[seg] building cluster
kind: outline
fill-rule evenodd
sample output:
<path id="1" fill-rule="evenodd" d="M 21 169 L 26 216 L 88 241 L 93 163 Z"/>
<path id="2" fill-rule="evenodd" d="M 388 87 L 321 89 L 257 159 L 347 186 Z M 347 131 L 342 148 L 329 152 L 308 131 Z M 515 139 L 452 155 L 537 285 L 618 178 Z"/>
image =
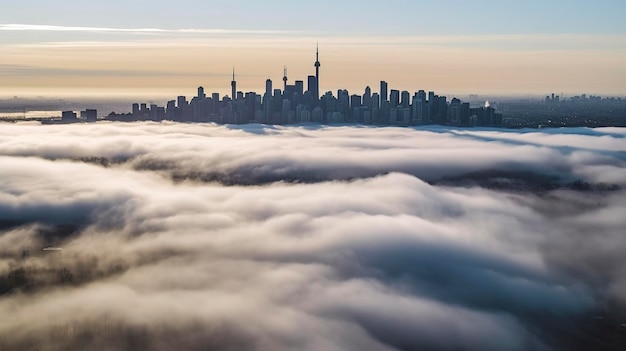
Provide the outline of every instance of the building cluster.
<path id="1" fill-rule="evenodd" d="M 97 109 L 87 109 L 80 112 L 80 118 L 75 111 L 62 111 L 61 120 L 55 119 L 46 119 L 42 120 L 42 123 L 47 124 L 64 124 L 82 122 L 96 122 L 98 118 L 97 117 Z"/>
<path id="2" fill-rule="evenodd" d="M 82 121 L 89 122 L 96 122 L 97 120 L 97 110 L 95 109 L 87 109 L 83 111 L 80 111 L 80 118 Z M 75 112 L 71 111 L 63 111 L 62 114 L 62 121 L 70 122 L 79 120 L 78 119 L 77 115 Z"/>
<path id="3" fill-rule="evenodd" d="M 560 103 L 581 104 L 598 105 L 602 104 L 607 105 L 613 104 L 614 105 L 623 105 L 624 102 L 622 98 L 618 97 L 604 97 L 604 98 L 600 96 L 583 94 L 581 95 L 572 96 L 566 99 L 561 96 L 553 94 L 545 96 L 545 103 L 548 105 L 556 105 Z"/>
<path id="4" fill-rule="evenodd" d="M 282 88 L 275 88 L 271 79 L 266 80 L 264 94 L 238 91 L 234 68 L 231 86 L 231 95 L 222 97 L 216 92 L 207 97 L 203 87 L 199 87 L 197 95 L 189 101 L 184 95 L 168 102 L 166 106 L 162 106 L 134 103 L 130 114 L 111 114 L 106 119 L 121 121 L 154 120 L 170 120 L 184 122 L 212 122 L 224 124 L 237 124 L 256 123 L 269 124 L 318 123 L 328 124 L 349 123 L 407 126 L 429 124 L 464 126 L 501 126 L 502 116 L 489 106 L 474 108 L 456 98 L 449 101 L 445 96 L 439 96 L 432 92 L 418 91 L 412 95 L 407 91 L 389 89 L 387 82 L 381 80 L 379 92 L 372 93 L 371 87 L 366 87 L 362 95 L 352 94 L 342 89 L 338 90 L 336 96 L 330 91 L 320 96 L 320 71 L 319 50 L 316 50 L 315 75 L 308 76 L 306 82 L 299 80 L 290 85 L 285 67 Z"/>

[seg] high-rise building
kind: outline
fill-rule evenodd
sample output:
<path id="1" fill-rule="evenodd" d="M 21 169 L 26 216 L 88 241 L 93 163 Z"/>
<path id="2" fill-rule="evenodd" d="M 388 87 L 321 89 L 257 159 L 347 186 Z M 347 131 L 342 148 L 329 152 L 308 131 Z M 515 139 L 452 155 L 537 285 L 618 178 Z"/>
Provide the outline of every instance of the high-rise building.
<path id="1" fill-rule="evenodd" d="M 291 110 L 291 104 L 290 100 L 286 99 L 285 98 L 282 102 L 281 111 L 281 124 L 285 124 L 289 123 L 289 113 Z"/>
<path id="2" fill-rule="evenodd" d="M 434 102 L 434 99 L 435 101 L 437 96 L 434 91 L 429 91 L 428 94 L 428 101 L 429 103 Z"/>
<path id="3" fill-rule="evenodd" d="M 176 101 L 174 100 L 169 100 L 166 105 L 166 118 L 169 120 L 175 120 L 176 114 Z"/>
<path id="4" fill-rule="evenodd" d="M 440 96 L 439 95 L 438 100 L 437 122 L 437 123 L 443 125 L 448 123 L 448 119 L 447 110 L 448 112 L 447 97 L 445 96 Z"/>
<path id="5" fill-rule="evenodd" d="M 273 97 L 270 93 L 266 93 L 263 98 L 264 119 L 263 122 L 266 123 L 271 123 L 273 116 L 274 108 Z"/>
<path id="6" fill-rule="evenodd" d="M 177 107 L 181 109 L 185 108 L 187 105 L 187 101 L 185 96 L 178 96 L 177 99 Z M 144 109 L 144 105 L 146 104 L 142 104 L 142 108 L 141 107 L 142 112 Z"/>
<path id="7" fill-rule="evenodd" d="M 371 109 L 374 110 L 379 110 L 380 108 L 380 96 L 378 93 L 374 93 L 373 95 L 372 93 L 372 104 Z"/>
<path id="8" fill-rule="evenodd" d="M 421 124 L 425 124 L 429 122 L 428 112 L 427 97 L 425 91 L 420 90 L 413 96 L 412 106 L 413 110 L 412 111 L 412 124 L 417 125 Z"/>
<path id="9" fill-rule="evenodd" d="M 300 114 L 300 122 L 307 123 L 311 122 L 312 120 L 312 115 L 311 111 L 306 109 L 307 108 L 303 108 Z"/>
<path id="10" fill-rule="evenodd" d="M 354 94 L 350 96 L 350 105 L 351 109 L 357 108 L 362 106 L 362 103 L 361 96 L 356 94 Z"/>
<path id="11" fill-rule="evenodd" d="M 423 123 L 424 121 L 424 117 L 423 113 L 424 107 L 424 103 L 420 98 L 418 94 L 413 95 L 412 104 L 412 124 L 414 125 L 418 125 Z"/>
<path id="12" fill-rule="evenodd" d="M 350 109 L 350 99 L 349 92 L 346 90 L 339 89 L 337 93 L 337 104 L 336 111 L 343 113 L 344 115 L 349 113 Z"/>
<path id="13" fill-rule="evenodd" d="M 388 83 L 385 81 L 381 81 L 380 84 L 380 100 L 381 106 L 383 101 L 388 101 Z"/>
<path id="14" fill-rule="evenodd" d="M 447 120 L 450 124 L 455 125 L 460 125 L 461 123 L 461 110 L 462 104 L 461 100 L 457 98 L 453 98 L 450 103 L 448 107 L 447 116 Z"/>
<path id="15" fill-rule="evenodd" d="M 372 107 L 372 102 L 371 89 L 368 85 L 365 89 L 365 90 L 362 101 L 363 105 L 371 109 Z"/>
<path id="16" fill-rule="evenodd" d="M 399 107 L 397 113 L 397 122 L 398 124 L 403 126 L 407 126 L 411 124 L 411 109 L 407 107 Z"/>
<path id="17" fill-rule="evenodd" d="M 288 80 L 287 75 L 287 68 L 288 67 L 284 66 L 284 73 L 283 80 L 284 84 L 283 91 L 286 92 L 287 90 L 287 84 Z"/>
<path id="18" fill-rule="evenodd" d="M 470 125 L 469 124 L 470 112 L 470 104 L 468 103 L 462 103 L 461 108 L 461 116 L 460 121 L 461 125 L 466 126 Z"/>
<path id="19" fill-rule="evenodd" d="M 327 92 L 321 97 L 320 102 L 320 106 L 324 111 L 327 115 L 328 114 L 339 111 L 338 110 L 338 99 L 336 99 L 333 95 L 331 91 Z"/>
<path id="20" fill-rule="evenodd" d="M 308 91 L 312 94 L 314 103 L 318 101 L 320 96 L 318 94 L 319 91 L 317 85 L 317 80 L 315 76 L 308 76 Z"/>
<path id="21" fill-rule="evenodd" d="M 410 104 L 410 95 L 408 91 L 402 91 L 401 93 L 401 97 L 400 106 L 401 104 L 403 108 L 408 108 Z"/>
<path id="22" fill-rule="evenodd" d="M 427 100 L 427 96 L 425 91 L 423 90 L 419 90 L 416 94 L 419 100 L 423 101 L 425 103 Z"/>
<path id="23" fill-rule="evenodd" d="M 237 96 L 236 97 L 237 90 L 236 85 L 235 74 L 235 70 L 233 66 L 232 78 L 231 85 L 231 99 L 235 100 Z"/>
<path id="24" fill-rule="evenodd" d="M 302 96 L 304 93 L 303 86 L 304 88 L 303 81 L 299 80 L 296 80 L 295 83 L 295 92 L 300 96 Z"/>
<path id="25" fill-rule="evenodd" d="M 266 86 L 265 93 L 267 95 L 271 95 L 272 93 L 273 88 L 272 87 L 272 80 L 267 78 L 265 88 Z"/>
<path id="26" fill-rule="evenodd" d="M 313 122 L 320 123 L 324 123 L 324 112 L 320 106 L 314 108 L 311 114 L 311 121 Z"/>
<path id="27" fill-rule="evenodd" d="M 206 93 L 205 95 L 204 89 L 201 85 L 197 90 L 198 91 L 197 96 L 199 99 L 204 100 L 206 97 Z"/>
<path id="28" fill-rule="evenodd" d="M 437 123 L 437 116 L 439 109 L 438 99 L 439 97 L 433 91 L 429 91 L 428 94 L 428 110 L 429 122 L 432 122 Z"/>
<path id="29" fill-rule="evenodd" d="M 154 104 L 152 104 L 150 105 L 149 116 L 150 120 L 156 121 L 157 119 L 158 121 L 158 105 Z"/>
<path id="30" fill-rule="evenodd" d="M 183 121 L 187 118 L 188 103 L 185 96 L 178 96 L 177 99 L 177 108 L 175 111 L 175 120 L 179 121 Z M 143 107 L 142 110 L 143 112 Z"/>
<path id="31" fill-rule="evenodd" d="M 390 94 L 389 101 L 392 108 L 397 107 L 400 105 L 400 91 L 396 90 L 397 89 L 392 89 L 390 92 Z"/>

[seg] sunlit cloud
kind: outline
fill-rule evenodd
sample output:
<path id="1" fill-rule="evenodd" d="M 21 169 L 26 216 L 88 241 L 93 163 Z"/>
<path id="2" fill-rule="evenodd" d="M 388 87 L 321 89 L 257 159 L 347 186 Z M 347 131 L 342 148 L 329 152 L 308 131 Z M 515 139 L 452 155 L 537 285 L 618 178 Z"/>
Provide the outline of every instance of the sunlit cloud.
<path id="1" fill-rule="evenodd" d="M 196 29 L 192 28 L 186 29 L 143 28 L 122 28 L 100 27 L 64 26 L 52 25 L 28 24 L 0 24 L 0 31 L 35 31 L 58 32 L 101 32 L 124 33 L 146 33 L 150 34 L 155 33 L 182 33 L 205 34 L 245 34 L 249 35 L 256 34 L 281 34 L 287 32 L 272 30 L 259 30 L 225 29 Z"/>
<path id="2" fill-rule="evenodd" d="M 1 346 L 11 349 L 38 348 L 157 349 L 251 349 L 346 350 L 456 349 L 559 350 L 598 340 L 587 338 L 588 316 L 606 312 L 604 305 L 617 306 L 609 317 L 617 318 L 626 301 L 623 235 L 626 185 L 625 132 L 619 128 L 525 131 L 453 130 L 436 127 L 418 128 L 223 126 L 165 122 L 149 123 L 46 126 L 30 124 L 7 124 L 0 129 L 0 313 L 12 317 L 0 323 Z M 585 191 L 570 187 L 576 179 L 589 185 Z M 613 331 L 594 328 L 592 335 Z"/>
<path id="3" fill-rule="evenodd" d="M 519 34 L 463 35 L 362 35 L 355 33 L 351 35 L 293 31 L 193 28 L 170 29 L 158 28 L 127 28 L 81 27 L 21 24 L 0 24 L 0 31 L 27 31 L 109 33 L 140 33 L 151 34 L 146 37 L 128 38 L 122 42 L 111 39 L 101 38 L 97 41 L 83 40 L 74 40 L 65 42 L 57 40 L 43 40 L 39 43 L 25 43 L 26 46 L 37 45 L 90 47 L 97 45 L 118 46 L 122 45 L 159 46 L 178 46 L 203 44 L 242 45 L 281 47 L 309 41 L 323 40 L 323 45 L 357 47 L 415 47 L 428 48 L 445 47 L 519 51 L 536 50 L 595 50 L 602 49 L 614 51 L 624 51 L 626 36 L 621 35 L 563 34 Z M 177 34 L 176 38 L 171 38 L 171 34 Z M 158 33 L 163 36 L 158 40 Z M 180 37 L 186 38 L 182 43 Z"/>

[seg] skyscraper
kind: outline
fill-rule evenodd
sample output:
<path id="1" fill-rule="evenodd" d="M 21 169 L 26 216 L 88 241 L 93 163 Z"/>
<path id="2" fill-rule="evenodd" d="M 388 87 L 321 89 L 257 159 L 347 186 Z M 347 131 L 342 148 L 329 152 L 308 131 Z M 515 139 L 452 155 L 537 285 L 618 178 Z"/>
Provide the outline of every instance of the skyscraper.
<path id="1" fill-rule="evenodd" d="M 397 107 L 400 105 L 400 91 L 395 89 L 392 89 L 390 92 L 389 101 L 392 108 Z"/>
<path id="2" fill-rule="evenodd" d="M 266 89 L 265 94 L 271 96 L 272 94 L 273 89 L 272 85 L 272 81 L 271 79 L 267 79 L 266 82 Z"/>
<path id="3" fill-rule="evenodd" d="M 236 98 L 236 91 L 237 93 L 236 85 L 235 74 L 235 70 L 233 66 L 232 80 L 231 83 L 231 88 L 232 92 L 231 99 L 234 101 Z"/>
<path id="4" fill-rule="evenodd" d="M 303 86 L 303 81 L 299 80 L 296 80 L 295 83 L 295 90 L 298 95 L 302 96 L 304 93 L 304 88 L 303 90 L 304 84 Z"/>
<path id="5" fill-rule="evenodd" d="M 405 108 L 409 107 L 410 103 L 410 95 L 408 91 L 403 91 L 402 90 L 401 95 L 400 105 Z"/>
<path id="6" fill-rule="evenodd" d="M 363 106 L 365 106 L 369 108 L 372 108 L 372 104 L 371 89 L 369 86 L 367 86 L 363 95 Z"/>
<path id="7" fill-rule="evenodd" d="M 188 103 L 185 96 L 178 96 L 177 99 L 177 107 L 181 109 L 186 108 L 188 104 Z M 142 104 L 141 109 L 142 113 L 146 108 L 146 104 Z"/>
<path id="8" fill-rule="evenodd" d="M 313 97 L 312 101 L 315 103 L 319 100 L 319 95 L 315 96 L 319 90 L 317 86 L 317 80 L 315 76 L 308 76 L 307 79 L 308 87 L 308 91 L 312 96 Z"/>
<path id="9" fill-rule="evenodd" d="M 284 66 L 284 74 L 283 79 L 284 85 L 283 92 L 286 92 L 287 90 L 287 84 L 288 80 L 287 75 L 287 68 L 288 67 Z"/>
<path id="10" fill-rule="evenodd" d="M 273 103 L 272 99 L 273 99 L 272 93 L 273 93 L 272 83 L 272 79 L 266 79 L 266 90 L 262 102 L 264 110 L 264 114 L 263 123 L 271 123 L 272 118 L 273 114 Z"/>
<path id="11" fill-rule="evenodd" d="M 386 81 L 381 81 L 380 84 L 380 100 L 381 106 L 383 101 L 388 101 L 388 85 Z"/>

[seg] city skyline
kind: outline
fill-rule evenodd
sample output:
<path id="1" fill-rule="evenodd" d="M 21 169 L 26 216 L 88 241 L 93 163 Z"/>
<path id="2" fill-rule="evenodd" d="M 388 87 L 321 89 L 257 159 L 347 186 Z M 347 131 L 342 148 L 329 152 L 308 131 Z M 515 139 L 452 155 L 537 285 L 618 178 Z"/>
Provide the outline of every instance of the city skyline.
<path id="1" fill-rule="evenodd" d="M 99 350 L 402 351 L 406 350 L 607 351 L 626 350 L 626 92 L 626 0 L 547 0 L 342 0 L 241 0 L 234 2 L 211 0 L 21 0 L 4 4 L 0 17 L 0 317 L 0 350 Z"/>
<path id="2" fill-rule="evenodd" d="M 116 121 L 144 121 L 209 122 L 221 124 L 241 124 L 256 123 L 274 125 L 307 123 L 330 124 L 352 123 L 370 125 L 379 125 L 414 126 L 432 124 L 460 126 L 502 126 L 503 116 L 486 102 L 484 106 L 471 108 L 469 103 L 454 97 L 450 100 L 445 96 L 439 96 L 434 91 L 414 90 L 412 95 L 408 90 L 389 89 L 389 84 L 385 80 L 380 81 L 378 92 L 374 92 L 368 84 L 363 90 L 363 94 L 350 93 L 347 89 L 338 89 L 336 95 L 331 90 L 320 95 L 320 54 L 319 45 L 315 45 L 314 75 L 308 75 L 306 79 L 297 79 L 290 85 L 287 66 L 283 67 L 282 88 L 273 85 L 273 81 L 269 77 L 265 82 L 265 92 L 238 90 L 235 66 L 232 70 L 231 90 L 230 95 L 221 96 L 219 92 L 212 92 L 208 96 L 203 86 L 197 87 L 197 94 L 189 102 L 186 95 L 178 95 L 176 99 L 167 101 L 166 106 L 159 106 L 154 103 L 133 103 L 131 114 L 111 112 L 105 119 Z M 96 122 L 98 113 L 94 110 L 82 111 L 80 121 L 74 111 L 64 111 L 61 120 L 50 121 L 46 123 L 72 123 L 81 121 Z"/>
<path id="3" fill-rule="evenodd" d="M 324 85 L 321 92 L 345 89 L 353 91 L 385 79 L 401 90 L 428 88 L 447 94 L 544 94 L 547 90 L 575 94 L 585 93 L 623 96 L 626 92 L 626 27 L 619 17 L 626 5 L 617 1 L 594 3 L 555 1 L 548 3 L 531 1 L 520 4 L 501 4 L 491 1 L 431 3 L 418 1 L 392 1 L 382 9 L 371 1 L 335 3 L 324 1 L 313 4 L 289 4 L 281 1 L 259 2 L 245 1 L 235 4 L 189 1 L 174 5 L 161 1 L 147 2 L 93 4 L 64 0 L 53 5 L 40 1 L 29 1 L 11 6 L 0 14 L 0 52 L 4 59 L 0 67 L 0 95 L 101 94 L 169 96 L 202 84 L 208 90 L 228 94 L 232 65 L 237 67 L 239 87 L 245 91 L 262 91 L 265 77 L 280 81 L 283 66 L 287 65 L 291 76 L 308 75 L 310 48 L 318 42 L 324 53 Z"/>

